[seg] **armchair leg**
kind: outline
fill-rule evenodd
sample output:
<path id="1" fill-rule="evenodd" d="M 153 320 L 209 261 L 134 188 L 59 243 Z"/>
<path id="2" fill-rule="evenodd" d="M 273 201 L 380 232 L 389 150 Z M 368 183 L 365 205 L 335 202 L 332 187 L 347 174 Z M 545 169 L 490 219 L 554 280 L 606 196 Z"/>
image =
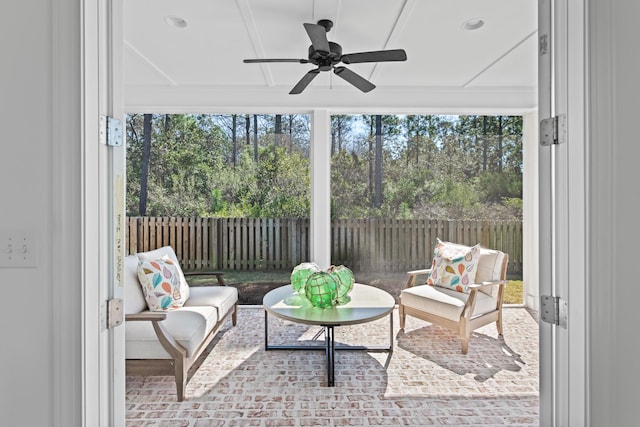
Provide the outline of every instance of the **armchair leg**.
<path id="1" fill-rule="evenodd" d="M 406 315 L 403 304 L 399 304 L 399 317 L 400 329 L 403 330 L 404 330 L 405 326 Z"/>
<path id="2" fill-rule="evenodd" d="M 460 328 L 461 346 L 462 354 L 467 354 L 469 342 L 471 334 L 471 327 L 469 323 L 469 319 L 462 317 L 460 320 Z"/>
<path id="3" fill-rule="evenodd" d="M 497 331 L 499 336 L 503 336 L 503 330 L 502 315 L 502 311 L 500 311 L 498 315 L 498 319 L 496 322 Z"/>
<path id="4" fill-rule="evenodd" d="M 468 353 L 469 337 L 461 337 L 461 344 L 462 354 L 466 354 Z"/>

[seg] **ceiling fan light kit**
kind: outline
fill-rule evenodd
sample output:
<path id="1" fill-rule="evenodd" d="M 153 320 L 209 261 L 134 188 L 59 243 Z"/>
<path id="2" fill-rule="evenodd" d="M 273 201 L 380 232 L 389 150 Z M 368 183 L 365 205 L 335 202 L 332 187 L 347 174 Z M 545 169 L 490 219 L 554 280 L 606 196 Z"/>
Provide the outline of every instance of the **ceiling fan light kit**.
<path id="1" fill-rule="evenodd" d="M 379 62 L 403 61 L 407 59 L 406 52 L 402 49 L 384 50 L 346 54 L 342 55 L 342 48 L 339 44 L 328 41 L 326 34 L 333 26 L 333 22 L 323 18 L 317 24 L 305 23 L 303 25 L 312 43 L 308 50 L 308 59 L 245 59 L 243 63 L 263 63 L 288 62 L 304 64 L 311 63 L 318 67 L 307 72 L 288 94 L 300 94 L 320 72 L 333 70 L 334 74 L 343 79 L 365 93 L 374 89 L 375 85 L 360 75 L 343 66 L 336 66 L 340 63 L 347 64 Z"/>

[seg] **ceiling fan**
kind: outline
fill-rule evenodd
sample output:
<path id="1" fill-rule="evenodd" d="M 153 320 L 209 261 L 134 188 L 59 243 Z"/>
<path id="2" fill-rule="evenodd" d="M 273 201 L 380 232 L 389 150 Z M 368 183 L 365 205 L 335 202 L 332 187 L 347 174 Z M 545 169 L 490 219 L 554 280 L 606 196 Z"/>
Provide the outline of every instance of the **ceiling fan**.
<path id="1" fill-rule="evenodd" d="M 343 66 L 336 66 L 340 63 L 347 64 L 374 62 L 405 61 L 407 58 L 406 53 L 403 49 L 385 50 L 342 54 L 342 47 L 338 44 L 327 40 L 326 33 L 330 31 L 333 26 L 332 20 L 322 19 L 316 24 L 307 23 L 303 24 L 312 44 L 308 50 L 308 59 L 244 59 L 243 63 L 262 63 L 291 62 L 303 64 L 311 63 L 318 66 L 305 74 L 302 78 L 292 89 L 288 94 L 300 94 L 321 71 L 330 71 L 364 92 L 368 92 L 374 89 L 375 85 L 358 74 Z"/>

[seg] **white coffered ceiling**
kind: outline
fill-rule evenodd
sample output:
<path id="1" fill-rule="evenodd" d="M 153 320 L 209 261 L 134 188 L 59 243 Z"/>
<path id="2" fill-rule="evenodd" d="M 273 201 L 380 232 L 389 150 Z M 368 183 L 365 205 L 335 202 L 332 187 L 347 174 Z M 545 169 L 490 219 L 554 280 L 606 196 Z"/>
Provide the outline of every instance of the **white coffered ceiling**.
<path id="1" fill-rule="evenodd" d="M 301 112 L 316 108 L 353 112 L 514 113 L 535 110 L 537 105 L 537 2 L 533 0 L 124 0 L 124 55 L 125 103 L 128 112 Z M 320 19 L 330 19 L 335 23 L 327 38 L 341 45 L 344 53 L 403 48 L 407 53 L 408 61 L 371 64 L 351 64 L 346 66 L 378 86 L 372 92 L 363 93 L 330 72 L 322 72 L 301 95 L 288 95 L 289 90 L 315 65 L 291 63 L 246 64 L 241 61 L 247 58 L 306 58 L 310 42 L 302 23 L 315 23 Z M 471 19 L 482 19 L 485 25 L 474 31 L 465 30 L 462 23 Z M 169 25 L 170 18 L 179 18 L 187 24 L 184 28 Z"/>

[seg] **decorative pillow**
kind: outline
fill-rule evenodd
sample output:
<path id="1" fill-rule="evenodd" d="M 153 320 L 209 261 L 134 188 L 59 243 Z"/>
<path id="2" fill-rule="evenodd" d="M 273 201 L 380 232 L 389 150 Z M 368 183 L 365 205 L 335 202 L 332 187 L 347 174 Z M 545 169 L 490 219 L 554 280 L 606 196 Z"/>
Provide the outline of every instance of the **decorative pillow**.
<path id="1" fill-rule="evenodd" d="M 454 289 L 459 292 L 466 293 L 470 293 L 469 285 L 474 283 L 481 249 L 479 244 L 472 247 L 442 241 L 437 238 L 437 243 L 434 249 L 434 255 L 431 267 L 431 272 L 426 284 Z"/>
<path id="2" fill-rule="evenodd" d="M 179 271 L 177 265 L 168 257 L 166 256 L 161 259 L 155 260 L 140 260 L 138 264 L 138 277 L 141 284 L 147 305 L 150 311 L 167 311 L 176 309 L 182 307 L 187 298 L 184 292 L 181 288 L 181 283 Z"/>

